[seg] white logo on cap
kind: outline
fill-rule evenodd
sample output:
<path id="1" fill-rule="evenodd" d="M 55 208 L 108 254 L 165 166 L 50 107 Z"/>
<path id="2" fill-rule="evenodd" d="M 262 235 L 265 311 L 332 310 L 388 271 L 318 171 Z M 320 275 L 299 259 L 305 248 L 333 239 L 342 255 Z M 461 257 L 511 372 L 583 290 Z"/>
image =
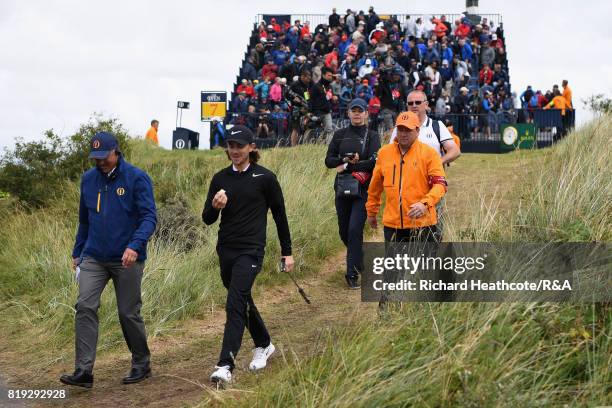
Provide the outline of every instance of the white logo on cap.
<path id="1" fill-rule="evenodd" d="M 232 136 L 233 135 L 242 132 L 239 130 L 238 131 L 232 132 L 230 132 Z"/>

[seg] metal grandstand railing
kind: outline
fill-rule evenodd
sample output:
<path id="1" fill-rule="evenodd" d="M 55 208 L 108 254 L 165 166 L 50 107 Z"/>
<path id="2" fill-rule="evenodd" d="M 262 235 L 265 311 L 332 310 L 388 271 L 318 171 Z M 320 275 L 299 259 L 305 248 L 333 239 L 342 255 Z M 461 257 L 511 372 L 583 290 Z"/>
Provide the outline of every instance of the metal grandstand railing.
<path id="1" fill-rule="evenodd" d="M 434 17 L 446 16 L 448 22 L 452 23 L 463 16 L 463 14 L 453 13 L 438 13 L 416 14 L 378 13 L 381 20 L 385 20 L 389 18 L 393 15 L 397 16 L 398 21 L 403 24 L 408 16 L 414 21 L 418 18 L 424 19 Z M 312 28 L 313 28 L 320 24 L 327 24 L 328 20 L 329 14 L 308 14 L 292 13 L 290 14 L 284 14 L 284 16 L 290 16 L 289 22 L 292 23 L 296 20 L 300 20 L 303 24 L 307 20 Z M 478 14 L 482 18 L 487 18 L 488 21 L 492 21 L 497 27 L 503 24 L 502 14 Z M 283 16 L 283 14 L 278 13 L 274 14 L 257 14 L 255 17 L 255 23 L 258 24 L 262 21 L 269 23 L 269 17 Z M 344 16 L 344 11 L 339 14 Z"/>

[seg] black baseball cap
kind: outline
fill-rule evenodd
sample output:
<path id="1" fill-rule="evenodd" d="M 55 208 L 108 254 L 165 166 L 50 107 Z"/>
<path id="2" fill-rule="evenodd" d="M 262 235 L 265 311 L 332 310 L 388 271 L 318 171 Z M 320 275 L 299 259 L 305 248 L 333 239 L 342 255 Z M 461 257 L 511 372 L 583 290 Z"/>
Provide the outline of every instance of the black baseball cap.
<path id="1" fill-rule="evenodd" d="M 250 144 L 254 142 L 254 136 L 251 130 L 247 127 L 240 125 L 236 125 L 229 130 L 227 138 L 227 142 L 235 142 L 244 145 Z"/>
<path id="2" fill-rule="evenodd" d="M 105 159 L 109 155 L 111 151 L 118 150 L 119 146 L 118 142 L 115 136 L 111 133 L 102 131 L 95 134 L 93 138 L 91 139 L 90 144 L 91 149 L 88 157 L 91 159 Z"/>

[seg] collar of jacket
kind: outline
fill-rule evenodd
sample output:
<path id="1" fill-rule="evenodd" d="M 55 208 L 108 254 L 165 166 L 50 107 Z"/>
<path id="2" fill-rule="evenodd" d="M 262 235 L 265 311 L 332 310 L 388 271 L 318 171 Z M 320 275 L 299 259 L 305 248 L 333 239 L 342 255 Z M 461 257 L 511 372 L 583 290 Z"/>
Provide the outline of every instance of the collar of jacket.
<path id="1" fill-rule="evenodd" d="M 115 168 L 110 177 L 109 178 L 108 174 L 103 173 L 96 165 L 96 168 L 100 175 L 102 175 L 104 179 L 108 179 L 113 180 L 117 178 L 120 175 L 122 167 L 123 167 L 124 161 L 123 157 L 121 153 L 119 153 L 119 157 Z"/>

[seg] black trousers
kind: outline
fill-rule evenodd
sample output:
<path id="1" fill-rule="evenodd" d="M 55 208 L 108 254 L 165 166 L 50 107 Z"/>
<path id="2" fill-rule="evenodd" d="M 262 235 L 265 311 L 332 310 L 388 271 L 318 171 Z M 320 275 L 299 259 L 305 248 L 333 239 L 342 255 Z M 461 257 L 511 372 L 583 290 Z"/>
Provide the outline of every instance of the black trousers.
<path id="1" fill-rule="evenodd" d="M 356 276 L 363 271 L 363 232 L 367 216 L 365 205 L 367 198 L 367 191 L 362 191 L 362 196 L 354 199 L 336 198 L 335 203 L 338 220 L 339 234 L 342 241 L 347 248 L 347 254 L 346 261 L 347 267 L 346 276 Z"/>
<path id="2" fill-rule="evenodd" d="M 436 225 L 419 228 L 401 229 L 396 229 L 384 226 L 384 236 L 385 242 L 439 242 L 439 233 Z"/>
<path id="3" fill-rule="evenodd" d="M 267 347 L 270 343 L 270 336 L 252 298 L 251 290 L 257 275 L 261 270 L 264 256 L 263 251 L 256 249 L 240 249 L 221 247 L 217 246 L 217 252 L 219 257 L 221 276 L 224 285 L 228 290 L 226 305 L 226 320 L 222 346 L 218 366 L 229 365 L 232 370 L 235 366 L 235 359 L 241 346 L 243 334 L 246 326 L 256 347 Z"/>

